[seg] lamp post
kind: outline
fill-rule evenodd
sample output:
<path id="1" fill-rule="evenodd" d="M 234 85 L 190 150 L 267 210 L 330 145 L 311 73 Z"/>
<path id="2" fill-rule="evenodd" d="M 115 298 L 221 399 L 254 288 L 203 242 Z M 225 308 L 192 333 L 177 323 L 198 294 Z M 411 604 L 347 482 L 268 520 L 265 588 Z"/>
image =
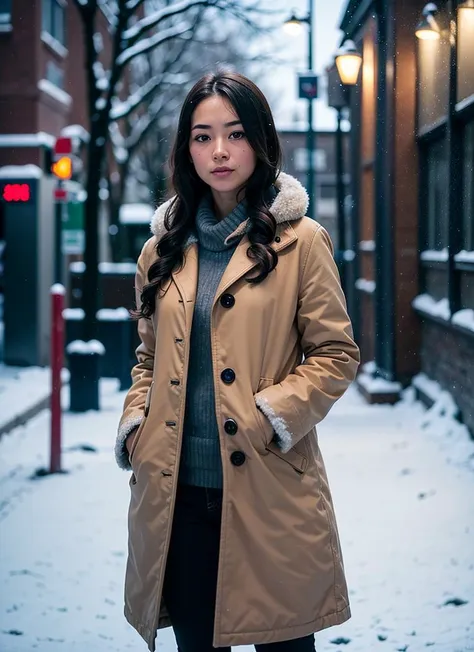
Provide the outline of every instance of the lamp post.
<path id="1" fill-rule="evenodd" d="M 357 83 L 362 57 L 357 51 L 352 41 L 348 41 L 336 54 L 333 64 L 327 69 L 328 87 L 328 105 L 337 110 L 337 126 L 335 139 L 336 153 L 336 168 L 337 210 L 337 222 L 338 244 L 335 258 L 338 265 L 343 289 L 346 290 L 346 276 L 345 263 L 346 240 L 345 207 L 344 164 L 342 129 L 342 120 L 344 108 L 349 106 L 349 88 Z"/>
<path id="2" fill-rule="evenodd" d="M 314 196 L 315 185 L 315 171 L 313 163 L 314 141 L 314 127 L 313 100 L 318 96 L 318 90 L 317 77 L 313 72 L 313 21 L 314 15 L 312 6 L 313 0 L 308 0 L 308 13 L 306 17 L 298 18 L 293 14 L 284 24 L 285 30 L 290 34 L 294 35 L 299 33 L 302 24 L 306 23 L 308 26 L 308 73 L 304 75 L 300 75 L 299 82 L 299 97 L 308 100 L 308 108 L 307 151 L 307 190 L 309 197 L 308 216 L 315 220 L 315 212 L 314 208 L 316 203 Z"/>
<path id="3" fill-rule="evenodd" d="M 344 253 L 346 249 L 345 206 L 344 169 L 344 161 L 342 135 L 342 115 L 344 108 L 348 106 L 347 90 L 341 82 L 340 77 L 335 62 L 326 69 L 328 85 L 328 106 L 337 110 L 337 128 L 335 134 L 336 187 L 337 207 L 337 247 L 335 253 L 335 259 L 339 269 L 342 287 L 346 292 L 346 284 L 344 258 Z"/>

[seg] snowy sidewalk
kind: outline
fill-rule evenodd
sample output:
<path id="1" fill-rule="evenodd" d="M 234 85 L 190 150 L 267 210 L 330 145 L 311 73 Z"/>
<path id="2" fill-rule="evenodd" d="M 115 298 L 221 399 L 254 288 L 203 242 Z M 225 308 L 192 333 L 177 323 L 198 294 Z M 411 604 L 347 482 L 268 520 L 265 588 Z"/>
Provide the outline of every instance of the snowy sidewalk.
<path id="1" fill-rule="evenodd" d="M 21 367 L 6 365 L 0 362 L 0 436 L 26 423 L 44 409 L 49 409 L 51 389 L 51 371 L 49 367 Z M 63 386 L 69 382 L 69 370 L 64 368 L 61 375 Z"/>
<path id="2" fill-rule="evenodd" d="M 320 442 L 327 465 L 339 523 L 354 617 L 347 623 L 316 635 L 318 652 L 422 651 L 465 652 L 474 651 L 474 445 L 456 424 L 450 435 L 439 417 L 430 425 L 426 412 L 407 395 L 405 401 L 393 407 L 367 406 L 353 388 L 335 407 L 320 429 Z M 125 622 L 121 611 L 126 547 L 126 516 L 128 504 L 128 474 L 116 468 L 113 456 L 115 431 L 124 395 L 116 392 L 116 381 L 103 381 L 102 412 L 65 416 L 63 465 L 68 474 L 30 480 L 36 468 L 47 465 L 49 415 L 45 410 L 26 425 L 3 436 L 0 442 L 0 651 L 5 652 L 54 652 L 58 650 L 99 652 L 146 651 L 146 645 Z M 159 633 L 158 651 L 174 652 L 176 648 L 171 629 Z"/>
<path id="3" fill-rule="evenodd" d="M 49 405 L 50 391 L 50 369 L 37 367 L 22 367 L 8 366 L 0 362 L 0 436 L 5 432 L 25 423 L 34 415 Z"/>

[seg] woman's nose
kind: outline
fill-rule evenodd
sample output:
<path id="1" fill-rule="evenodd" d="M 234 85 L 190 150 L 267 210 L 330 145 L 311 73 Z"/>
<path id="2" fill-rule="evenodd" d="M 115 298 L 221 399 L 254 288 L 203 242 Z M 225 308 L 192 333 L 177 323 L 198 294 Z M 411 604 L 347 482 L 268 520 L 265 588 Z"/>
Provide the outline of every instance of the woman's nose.
<path id="1" fill-rule="evenodd" d="M 223 141 L 221 140 L 217 140 L 215 146 L 213 156 L 214 160 L 225 159 L 229 158 L 228 157 L 228 152 Z"/>

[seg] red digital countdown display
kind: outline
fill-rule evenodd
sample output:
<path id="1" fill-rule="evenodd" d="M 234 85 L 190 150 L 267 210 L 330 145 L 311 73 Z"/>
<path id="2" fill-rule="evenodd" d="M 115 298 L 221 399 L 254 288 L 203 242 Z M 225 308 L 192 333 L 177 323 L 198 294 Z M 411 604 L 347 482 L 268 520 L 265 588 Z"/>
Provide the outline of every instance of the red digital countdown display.
<path id="1" fill-rule="evenodd" d="M 7 202 L 26 202 L 30 201 L 31 197 L 31 189 L 30 184 L 26 183 L 8 183 L 4 185 L 2 193 L 2 199 Z"/>

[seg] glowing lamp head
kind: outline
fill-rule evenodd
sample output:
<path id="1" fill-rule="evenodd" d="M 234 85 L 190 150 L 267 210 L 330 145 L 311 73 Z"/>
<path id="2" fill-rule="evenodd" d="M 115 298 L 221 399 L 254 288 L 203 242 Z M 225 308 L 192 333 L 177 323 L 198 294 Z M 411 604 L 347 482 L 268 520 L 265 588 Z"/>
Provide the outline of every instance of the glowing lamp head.
<path id="1" fill-rule="evenodd" d="M 298 36 L 301 32 L 303 26 L 302 23 L 304 22 L 296 17 L 295 13 L 292 13 L 291 17 L 283 23 L 283 29 L 288 35 L 293 36 Z"/>
<path id="2" fill-rule="evenodd" d="M 440 30 L 435 18 L 434 17 L 438 10 L 436 4 L 432 3 L 425 4 L 422 14 L 422 18 L 418 24 L 415 33 L 416 37 L 421 40 L 440 40 Z"/>
<path id="3" fill-rule="evenodd" d="M 341 49 L 336 54 L 335 61 L 341 82 L 345 85 L 355 85 L 357 82 L 362 61 L 362 56 L 357 50 L 353 41 L 346 41 Z"/>

